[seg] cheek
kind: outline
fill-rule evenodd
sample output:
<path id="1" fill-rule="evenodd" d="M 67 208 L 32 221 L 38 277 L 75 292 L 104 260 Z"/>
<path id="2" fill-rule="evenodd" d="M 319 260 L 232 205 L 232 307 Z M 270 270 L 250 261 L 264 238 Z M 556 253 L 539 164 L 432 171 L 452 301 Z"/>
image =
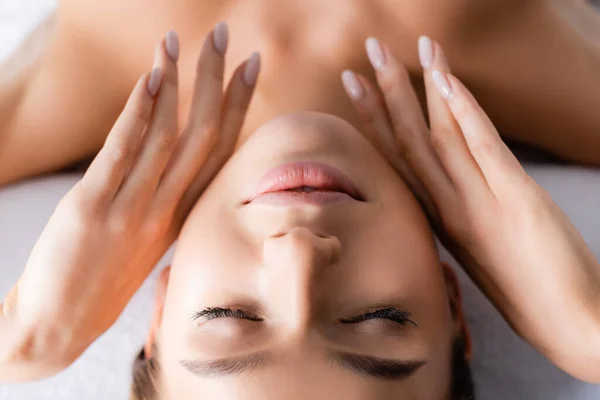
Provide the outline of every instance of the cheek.
<path id="1" fill-rule="evenodd" d="M 437 400 L 447 398 L 446 388 L 451 376 L 451 345 L 453 341 L 454 328 L 443 274 L 433 242 L 424 239 L 425 235 L 399 230 L 397 225 L 392 223 L 388 226 L 382 222 L 378 227 L 376 235 L 365 235 L 360 242 L 356 242 L 354 248 L 348 255 L 348 265 L 358 267 L 358 272 L 352 274 L 355 281 L 345 283 L 350 287 L 372 288 L 374 298 L 395 298 L 408 309 L 419 325 L 419 342 L 426 350 L 428 362 L 427 367 L 415 376 L 415 385 L 419 394 L 413 398 Z"/>
<path id="2" fill-rule="evenodd" d="M 439 351 L 446 351 L 446 342 L 450 340 L 453 333 L 453 324 L 446 286 L 434 239 L 427 226 L 400 215 L 396 215 L 392 209 L 373 220 L 369 227 L 365 227 L 348 248 L 348 252 L 344 255 L 347 268 L 351 270 L 353 282 L 345 283 L 350 287 L 376 288 L 376 296 L 399 299 L 409 309 L 420 325 L 428 343 L 440 344 Z"/>
<path id="3" fill-rule="evenodd" d="M 254 246 L 237 230 L 223 219 L 216 221 L 206 218 L 201 225 L 196 225 L 197 229 L 187 231 L 184 239 L 177 245 L 170 278 L 170 291 L 178 298 L 180 303 L 208 306 L 212 306 L 222 298 L 227 297 L 219 294 L 233 294 L 246 291 L 253 286 L 252 269 L 259 261 Z"/>
<path id="4" fill-rule="evenodd" d="M 171 270 L 163 317 L 163 327 L 166 323 L 169 327 L 164 334 L 180 336 L 182 331 L 189 329 L 190 319 L 193 313 L 208 307 L 226 306 L 236 299 L 242 298 L 255 284 L 251 271 L 257 262 L 256 253 L 253 246 L 236 224 L 230 209 L 219 204 L 219 197 L 206 197 L 196 206 L 186 222 L 175 248 L 175 253 Z"/>

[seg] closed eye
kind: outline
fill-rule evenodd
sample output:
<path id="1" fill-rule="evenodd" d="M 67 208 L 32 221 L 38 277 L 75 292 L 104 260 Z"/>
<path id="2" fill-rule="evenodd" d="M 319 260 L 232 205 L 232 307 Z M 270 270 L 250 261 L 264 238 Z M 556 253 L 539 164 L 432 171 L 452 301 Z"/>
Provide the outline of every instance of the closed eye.
<path id="1" fill-rule="evenodd" d="M 256 315 L 250 312 L 239 309 L 235 309 L 227 307 L 208 307 L 199 312 L 194 312 L 191 318 L 193 322 L 194 321 L 199 319 L 203 319 L 207 321 L 218 318 L 233 318 L 244 319 L 257 322 L 263 321 L 263 319 Z"/>
<path id="2" fill-rule="evenodd" d="M 418 327 L 418 325 L 411 319 L 411 315 L 408 311 L 399 309 L 395 307 L 389 307 L 387 308 L 383 308 L 352 316 L 344 319 L 340 319 L 339 323 L 348 324 L 353 324 L 375 319 L 385 319 L 390 320 L 399 324 L 404 325 L 408 323 Z"/>

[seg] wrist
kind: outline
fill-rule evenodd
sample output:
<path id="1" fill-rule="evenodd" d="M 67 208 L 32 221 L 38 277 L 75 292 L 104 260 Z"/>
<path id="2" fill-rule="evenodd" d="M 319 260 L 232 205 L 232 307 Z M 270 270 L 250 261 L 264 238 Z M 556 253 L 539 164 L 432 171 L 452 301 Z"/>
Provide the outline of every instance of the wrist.
<path id="1" fill-rule="evenodd" d="M 53 375 L 61 371 L 71 364 L 74 358 L 69 355 L 69 345 L 63 338 L 57 337 L 56 329 L 45 329 L 39 326 L 28 325 L 20 323 L 17 318 L 6 317 L 5 308 L 0 305 L 0 382 L 21 382 L 42 379 Z"/>

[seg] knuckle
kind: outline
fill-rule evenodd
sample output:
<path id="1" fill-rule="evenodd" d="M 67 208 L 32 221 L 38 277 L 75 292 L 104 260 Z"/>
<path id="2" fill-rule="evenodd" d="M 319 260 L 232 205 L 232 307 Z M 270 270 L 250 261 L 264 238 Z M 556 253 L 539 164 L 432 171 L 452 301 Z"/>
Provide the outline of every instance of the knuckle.
<path id="1" fill-rule="evenodd" d="M 397 152 L 400 158 L 405 160 L 410 163 L 412 160 L 411 155 L 413 152 L 410 148 L 410 147 L 406 141 L 406 140 L 402 139 L 397 141 Z"/>
<path id="2" fill-rule="evenodd" d="M 126 235 L 132 228 L 132 223 L 131 219 L 126 216 L 125 213 L 120 213 L 111 216 L 108 223 L 110 232 L 118 236 Z"/>
<path id="3" fill-rule="evenodd" d="M 444 166 L 446 163 L 454 157 L 463 157 L 457 153 L 457 148 L 455 140 L 457 138 L 450 136 L 457 134 L 450 128 L 446 128 L 440 129 L 431 132 L 429 143 L 433 152 Z"/>
<path id="4" fill-rule="evenodd" d="M 386 94 L 393 93 L 397 88 L 397 79 L 394 75 L 390 73 L 386 73 L 379 77 L 378 82 L 380 88 L 382 92 L 382 93 Z"/>
<path id="5" fill-rule="evenodd" d="M 142 230 L 144 236 L 148 238 L 152 238 L 161 237 L 165 233 L 169 226 L 167 218 L 163 216 L 158 217 L 150 218 L 145 222 Z"/>
<path id="6" fill-rule="evenodd" d="M 474 109 L 471 103 L 462 97 L 455 99 L 452 103 L 452 110 L 454 117 L 458 120 L 462 120 L 466 119 L 470 117 L 474 111 Z"/>
<path id="7" fill-rule="evenodd" d="M 373 104 L 360 104 L 358 107 L 358 113 L 359 113 L 364 124 L 368 126 L 373 126 L 376 121 L 376 115 Z"/>
<path id="8" fill-rule="evenodd" d="M 143 231 L 143 235 L 146 237 L 151 238 L 159 236 L 161 233 L 161 228 L 160 224 L 155 221 L 152 221 L 147 223 L 144 227 Z"/>
<path id="9" fill-rule="evenodd" d="M 395 131 L 396 140 L 399 153 L 401 154 L 403 158 L 412 162 L 417 162 L 419 154 L 418 153 L 419 140 L 416 135 L 405 129 L 402 128 L 398 129 L 398 127 Z"/>
<path id="10" fill-rule="evenodd" d="M 151 113 L 151 109 L 150 105 L 146 104 L 139 104 L 135 107 L 134 107 L 131 113 L 132 118 L 139 124 L 144 124 L 149 120 Z"/>
<path id="11" fill-rule="evenodd" d="M 132 157 L 134 152 L 131 146 L 125 143 L 121 143 L 113 147 L 108 154 L 108 156 L 113 164 L 121 164 L 126 162 Z"/>
<path id="12" fill-rule="evenodd" d="M 489 140 L 479 138 L 473 142 L 475 142 L 473 146 L 472 152 L 483 158 L 490 157 L 495 151 L 495 146 L 493 142 Z"/>
<path id="13" fill-rule="evenodd" d="M 61 199 L 57 207 L 62 209 L 74 211 L 72 212 L 77 215 L 78 219 L 87 221 L 99 212 L 102 208 L 102 203 L 97 194 L 98 183 L 89 180 L 84 177 L 74 186 L 68 194 Z"/>
<path id="14" fill-rule="evenodd" d="M 436 130 L 431 132 L 430 139 L 430 143 L 434 150 L 438 154 L 444 154 L 447 150 L 446 142 L 445 139 L 449 133 L 445 130 L 441 131 Z"/>
<path id="15" fill-rule="evenodd" d="M 203 143 L 206 146 L 212 147 L 216 145 L 218 141 L 219 137 L 219 130 L 215 122 L 209 121 L 211 122 L 203 122 L 198 129 L 200 133 Z"/>
<path id="16" fill-rule="evenodd" d="M 206 121 L 201 123 L 199 128 L 203 135 L 208 136 L 217 136 L 218 134 L 218 130 L 219 130 L 216 122 L 212 121 Z"/>
<path id="17" fill-rule="evenodd" d="M 156 148 L 161 152 L 166 152 L 172 150 L 177 140 L 177 134 L 168 130 L 164 129 L 159 131 L 156 139 L 155 144 Z"/>
<path id="18" fill-rule="evenodd" d="M 399 68 L 394 65 L 388 67 L 389 70 L 384 73 L 380 75 L 379 81 L 381 90 L 385 93 L 391 93 L 395 91 L 402 91 L 410 89 L 410 81 L 408 73 L 404 68 Z"/>

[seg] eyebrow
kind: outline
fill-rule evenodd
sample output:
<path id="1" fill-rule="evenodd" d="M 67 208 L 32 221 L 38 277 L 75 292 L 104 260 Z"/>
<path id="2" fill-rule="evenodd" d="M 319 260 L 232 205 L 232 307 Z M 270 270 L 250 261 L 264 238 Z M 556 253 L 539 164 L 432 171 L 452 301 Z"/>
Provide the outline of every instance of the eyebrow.
<path id="1" fill-rule="evenodd" d="M 346 352 L 332 352 L 329 359 L 342 368 L 359 375 L 386 380 L 401 380 L 409 377 L 428 362 L 424 360 L 400 360 L 376 357 Z M 249 355 L 211 360 L 181 360 L 180 364 L 193 374 L 200 377 L 209 378 L 232 376 L 236 376 L 242 373 L 252 371 L 267 365 L 269 359 L 267 353 L 254 353 Z"/>
<path id="2" fill-rule="evenodd" d="M 414 374 L 418 369 L 427 364 L 427 360 L 401 360 L 386 358 L 381 358 L 359 354 L 343 352 L 334 352 L 329 356 L 333 362 L 345 369 L 360 375 L 387 380 L 402 380 L 407 378 Z"/>
<path id="3" fill-rule="evenodd" d="M 264 353 L 254 353 L 248 355 L 204 361 L 205 360 L 181 360 L 180 364 L 193 374 L 202 377 L 212 377 L 235 376 L 245 372 L 257 369 L 265 365 L 267 361 L 267 355 Z"/>

